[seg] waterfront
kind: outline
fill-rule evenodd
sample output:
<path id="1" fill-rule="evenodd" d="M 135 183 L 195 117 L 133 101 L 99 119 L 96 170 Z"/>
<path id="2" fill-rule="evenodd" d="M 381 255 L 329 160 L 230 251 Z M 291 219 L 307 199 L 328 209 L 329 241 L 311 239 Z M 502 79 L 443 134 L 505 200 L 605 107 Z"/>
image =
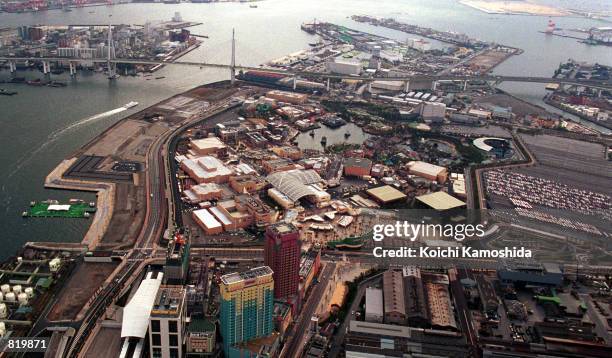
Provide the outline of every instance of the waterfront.
<path id="1" fill-rule="evenodd" d="M 340 128 L 330 128 L 324 125 L 319 128 L 313 130 L 315 136 L 311 136 L 310 131 L 301 133 L 296 139 L 298 146 L 302 149 L 324 150 L 324 147 L 321 143 L 321 139 L 324 135 L 327 139 L 326 146 L 330 146 L 336 144 L 346 143 L 351 144 L 357 144 L 361 145 L 370 136 L 361 129 L 361 128 L 353 123 L 348 123 Z M 351 134 L 349 137 L 344 136 L 347 132 Z"/>
<path id="2" fill-rule="evenodd" d="M 545 27 L 547 18 L 532 16 L 493 16 L 465 7 L 452 0 L 430 1 L 335 1 L 294 1 L 289 5 L 279 0 L 260 2 L 257 10 L 240 3 L 196 4 L 132 4 L 90 9 L 76 9 L 71 12 L 53 11 L 23 14 L 0 14 L 0 23 L 4 26 L 43 24 L 65 24 L 106 23 L 111 13 L 114 23 L 143 23 L 149 20 L 168 20 L 176 10 L 181 12 L 185 20 L 204 23 L 191 29 L 193 33 L 209 36 L 202 47 L 185 56 L 184 60 L 204 60 L 217 63 L 229 63 L 231 28 L 236 27 L 237 39 L 237 63 L 256 65 L 307 47 L 313 38 L 300 30 L 299 25 L 315 18 L 340 24 L 401 40 L 414 37 L 391 30 L 355 23 L 347 17 L 356 14 L 392 17 L 402 21 L 443 30 L 463 32 L 474 37 L 522 48 L 525 52 L 520 56 L 515 56 L 495 69 L 498 74 L 550 76 L 559 63 L 570 58 L 592 62 L 611 57 L 611 48 L 587 46 L 570 39 L 547 37 L 537 32 Z M 123 77 L 111 84 L 101 75 L 80 76 L 66 88 L 45 88 L 2 84 L 3 88 L 20 92 L 16 96 L 0 98 L 0 120 L 3 126 L 1 140 L 4 145 L 0 160 L 3 170 L 0 174 L 1 199 L 0 204 L 3 248 L 2 257 L 12 254 L 26 241 L 80 241 L 90 221 L 61 219 L 23 220 L 20 214 L 30 201 L 51 198 L 63 199 L 77 197 L 89 200 L 92 195 L 45 190 L 42 186 L 45 176 L 65 157 L 118 119 L 169 96 L 199 84 L 227 78 L 227 73 L 210 69 L 202 70 L 172 65 L 161 70 L 156 75 L 167 77 L 162 80 L 147 80 L 141 77 Z M 502 88 L 517 96 L 538 102 L 544 94 L 542 85 L 504 84 Z M 131 101 L 140 101 L 140 106 L 124 112 L 73 126 L 89 117 L 115 109 Z M 602 26 L 598 21 L 576 18 L 560 18 L 555 22 L 562 27 Z M 25 72 L 27 78 L 43 77 L 39 72 Z M 69 81 L 67 76 L 53 76 L 53 78 Z M 347 126 L 338 130 L 342 139 Z M 320 140 L 312 140 L 317 146 Z"/>

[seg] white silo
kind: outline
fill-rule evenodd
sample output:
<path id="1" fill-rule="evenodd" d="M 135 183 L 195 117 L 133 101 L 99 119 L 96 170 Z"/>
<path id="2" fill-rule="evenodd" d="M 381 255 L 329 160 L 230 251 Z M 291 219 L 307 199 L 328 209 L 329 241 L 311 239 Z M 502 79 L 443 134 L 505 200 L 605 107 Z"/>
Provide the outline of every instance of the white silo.
<path id="1" fill-rule="evenodd" d="M 18 294 L 22 293 L 22 286 L 20 285 L 14 285 L 12 290 L 16 295 L 20 295 Z"/>
<path id="2" fill-rule="evenodd" d="M 0 322 L 0 337 L 4 337 L 4 336 L 6 333 L 6 327 L 4 322 Z"/>
<path id="3" fill-rule="evenodd" d="M 32 298 L 34 296 L 34 292 L 32 287 L 28 287 L 26 288 L 25 288 L 24 292 L 27 294 L 28 298 Z"/>
<path id="4" fill-rule="evenodd" d="M 28 297 L 26 293 L 20 293 L 18 296 L 18 301 L 20 304 L 20 305 L 24 306 L 28 304 Z"/>
<path id="5" fill-rule="evenodd" d="M 6 319 L 8 316 L 8 309 L 5 303 L 0 303 L 0 319 Z"/>
<path id="6" fill-rule="evenodd" d="M 2 284 L 4 285 L 0 286 L 0 292 L 1 292 L 6 295 L 6 294 L 10 292 L 10 285 L 8 284 Z"/>
<path id="7" fill-rule="evenodd" d="M 5 302 L 15 302 L 16 300 L 16 296 L 14 292 L 10 292 L 5 294 Z"/>

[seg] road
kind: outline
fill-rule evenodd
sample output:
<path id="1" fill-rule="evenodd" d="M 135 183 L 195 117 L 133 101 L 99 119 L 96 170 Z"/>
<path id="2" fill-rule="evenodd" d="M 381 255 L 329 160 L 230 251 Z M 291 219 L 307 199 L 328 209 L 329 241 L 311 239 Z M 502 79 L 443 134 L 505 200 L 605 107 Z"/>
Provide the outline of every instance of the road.
<path id="1" fill-rule="evenodd" d="M 344 338 L 351 320 L 356 319 L 353 313 L 358 311 L 359 305 L 365 294 L 366 289 L 373 283 L 380 280 L 382 273 L 380 273 L 366 279 L 360 283 L 356 294 L 344 320 L 341 325 L 337 330 L 332 342 L 328 357 L 333 358 L 337 357 L 343 348 Z"/>
<path id="2" fill-rule="evenodd" d="M 166 167 L 164 161 L 164 149 L 167 142 L 192 124 L 194 117 L 187 120 L 183 126 L 163 134 L 154 141 L 147 154 L 146 162 L 147 210 L 144 223 L 132 249 L 128 253 L 124 262 L 124 266 L 114 279 L 99 293 L 91 304 L 81 324 L 69 346 L 66 357 L 76 357 L 87 340 L 90 333 L 108 307 L 113 303 L 125 284 L 143 269 L 148 258 L 156 256 L 157 242 L 162 235 L 167 223 L 166 178 Z M 205 115 L 206 119 L 216 114 L 218 108 L 225 108 L 229 99 L 218 103 L 209 109 Z M 201 119 L 200 114 L 196 118 Z"/>
<path id="3" fill-rule="evenodd" d="M 472 323 L 470 312 L 469 312 L 462 285 L 458 277 L 456 269 L 450 269 L 449 272 L 450 288 L 454 301 L 461 330 L 472 350 L 472 356 L 476 358 L 481 358 L 481 353 L 478 347 L 477 337 L 476 332 Z"/>
<path id="4" fill-rule="evenodd" d="M 562 85 L 571 85 L 582 86 L 605 90 L 612 90 L 612 83 L 609 81 L 603 81 L 583 79 L 570 79 L 528 76 L 503 76 L 493 75 L 471 76 L 443 75 L 422 75 L 404 76 L 382 77 L 378 78 L 365 76 L 351 76 L 328 73 L 301 71 L 293 71 L 277 69 L 271 69 L 265 68 L 265 72 L 270 72 L 282 74 L 289 76 L 299 76 L 311 78 L 334 79 L 345 79 L 371 81 L 459 81 L 479 80 L 497 82 L 524 82 L 548 84 L 549 83 L 554 83 Z M 111 59 L 111 63 L 150 65 L 176 65 L 202 67 L 224 69 L 232 69 L 232 66 L 228 64 L 220 64 L 197 62 L 180 61 L 168 62 L 149 60 L 119 59 Z M 34 61 L 57 62 L 84 62 L 107 63 L 108 59 L 79 59 L 56 57 L 41 58 L 35 57 L 0 57 L 0 61 Z M 246 71 L 255 70 L 264 70 L 264 68 L 258 67 L 235 65 L 233 69 Z"/>
<path id="5" fill-rule="evenodd" d="M 305 343 L 304 338 L 309 327 L 311 319 L 322 298 L 330 279 L 334 272 L 336 267 L 336 263 L 331 262 L 326 264 L 319 276 L 318 282 L 310 294 L 307 300 L 302 304 L 302 311 L 299 316 L 292 329 L 286 344 L 281 354 L 281 358 L 294 358 L 300 356 Z"/>

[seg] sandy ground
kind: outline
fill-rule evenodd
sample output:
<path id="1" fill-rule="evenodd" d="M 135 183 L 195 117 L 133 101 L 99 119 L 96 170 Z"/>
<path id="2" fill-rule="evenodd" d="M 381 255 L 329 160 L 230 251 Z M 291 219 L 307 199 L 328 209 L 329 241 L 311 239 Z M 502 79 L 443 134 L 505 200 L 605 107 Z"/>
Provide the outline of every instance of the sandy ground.
<path id="1" fill-rule="evenodd" d="M 516 14 L 544 16 L 561 16 L 568 15 L 568 13 L 560 9 L 543 5 L 541 5 L 526 1 L 503 1 L 471 0 L 460 0 L 460 3 L 490 14 Z"/>
<path id="2" fill-rule="evenodd" d="M 62 289 L 59 297 L 47 317 L 48 321 L 55 321 L 74 320 L 81 309 L 92 297 L 95 292 L 109 275 L 116 268 L 117 264 L 113 263 L 88 263 L 84 262 L 75 269 L 76 271 Z"/>

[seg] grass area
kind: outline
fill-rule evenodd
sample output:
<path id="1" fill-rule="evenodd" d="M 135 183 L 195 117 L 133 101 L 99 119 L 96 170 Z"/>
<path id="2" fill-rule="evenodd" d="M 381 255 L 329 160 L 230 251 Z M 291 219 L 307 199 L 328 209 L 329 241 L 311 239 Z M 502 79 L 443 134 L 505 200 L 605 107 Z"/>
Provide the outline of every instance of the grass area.
<path id="1" fill-rule="evenodd" d="M 32 206 L 26 211 L 28 217 L 49 217 L 72 218 L 83 218 L 95 212 L 97 208 L 91 207 L 85 203 L 70 204 L 68 210 L 49 210 L 49 206 L 52 204 L 42 203 L 36 203 Z"/>

